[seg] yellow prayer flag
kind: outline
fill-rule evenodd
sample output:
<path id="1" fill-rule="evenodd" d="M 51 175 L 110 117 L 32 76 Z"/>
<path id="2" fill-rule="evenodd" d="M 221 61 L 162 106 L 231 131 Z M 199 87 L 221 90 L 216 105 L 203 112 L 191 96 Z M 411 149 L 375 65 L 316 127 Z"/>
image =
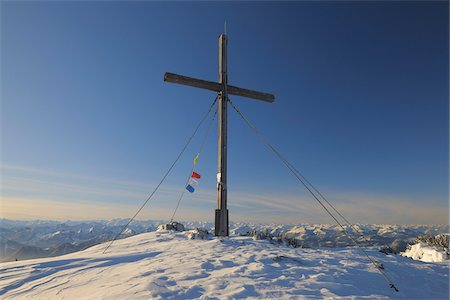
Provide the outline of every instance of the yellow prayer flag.
<path id="1" fill-rule="evenodd" d="M 199 157 L 198 153 L 194 159 L 194 165 L 196 165 L 198 161 Z"/>

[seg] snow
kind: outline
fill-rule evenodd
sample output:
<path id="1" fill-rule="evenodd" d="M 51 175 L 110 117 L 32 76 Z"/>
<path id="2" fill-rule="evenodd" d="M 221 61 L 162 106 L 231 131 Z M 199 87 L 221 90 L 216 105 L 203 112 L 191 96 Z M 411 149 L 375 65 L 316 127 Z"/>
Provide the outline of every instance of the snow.
<path id="1" fill-rule="evenodd" d="M 425 262 L 442 262 L 447 261 L 448 257 L 445 251 L 441 249 L 437 249 L 436 247 L 429 246 L 424 243 L 418 243 L 411 246 L 411 248 L 400 254 L 406 257 L 409 257 L 415 260 L 419 260 Z"/>
<path id="2" fill-rule="evenodd" d="M 200 228 L 196 228 L 186 232 L 187 237 L 190 239 L 203 239 L 210 238 L 211 236 L 207 230 Z"/>
<path id="3" fill-rule="evenodd" d="M 56 236 L 61 235 L 61 231 L 58 231 L 54 232 L 52 235 L 51 233 L 51 237 L 55 237 Z"/>
<path id="4" fill-rule="evenodd" d="M 82 251 L 57 257 L 10 262 L 0 264 L 0 299 L 139 299 L 246 298 L 308 299 L 316 298 L 377 299 L 397 298 L 408 299 L 449 299 L 449 261 L 442 263 L 425 263 L 400 256 L 383 254 L 374 248 L 364 248 L 372 257 L 384 265 L 386 272 L 400 291 L 396 292 L 388 286 L 376 268 L 356 248 L 322 248 L 316 249 L 292 248 L 244 236 L 234 236 L 227 238 L 189 239 L 185 232 L 160 231 L 140 234 L 116 241 L 104 255 L 105 244 L 97 245 Z"/>
<path id="5" fill-rule="evenodd" d="M 126 228 L 122 233 L 122 235 L 134 235 L 134 231 L 130 228 Z"/>
<path id="6" fill-rule="evenodd" d="M 0 262 L 34 258 L 48 257 L 56 254 L 60 255 L 83 250 L 89 247 L 114 238 L 128 222 L 128 219 L 77 221 L 70 221 L 62 222 L 37 220 L 33 221 L 24 221 L 0 219 Z M 283 236 L 297 241 L 298 245 L 305 247 L 342 247 L 353 246 L 353 242 L 343 235 L 340 226 L 327 224 L 298 224 L 294 225 L 278 224 L 256 224 L 237 222 L 230 222 L 230 235 L 248 235 L 248 232 L 259 232 L 278 237 Z M 358 240 L 363 246 L 389 246 L 397 252 L 406 251 L 406 245 L 419 236 L 428 235 L 448 234 L 450 230 L 449 225 L 405 225 L 359 224 L 354 226 L 359 228 L 366 238 Z M 155 231 L 158 225 L 164 222 L 160 220 L 134 220 L 119 238 L 123 238 L 146 232 Z M 214 224 L 210 222 L 189 221 L 184 223 L 187 229 L 192 229 L 197 227 L 205 228 L 210 232 L 214 232 Z M 60 247 L 65 243 L 68 247 Z M 31 246 L 35 251 L 29 251 Z M 52 235 L 56 232 L 61 234 Z"/>

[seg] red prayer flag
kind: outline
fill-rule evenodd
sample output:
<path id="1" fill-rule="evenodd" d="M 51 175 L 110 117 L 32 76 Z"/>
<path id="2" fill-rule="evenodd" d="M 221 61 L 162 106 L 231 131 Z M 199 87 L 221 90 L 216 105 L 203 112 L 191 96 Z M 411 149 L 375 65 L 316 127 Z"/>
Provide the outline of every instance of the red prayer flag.
<path id="1" fill-rule="evenodd" d="M 201 175 L 195 172 L 192 172 L 191 178 L 192 177 L 193 178 L 197 178 L 197 179 L 201 178 Z"/>

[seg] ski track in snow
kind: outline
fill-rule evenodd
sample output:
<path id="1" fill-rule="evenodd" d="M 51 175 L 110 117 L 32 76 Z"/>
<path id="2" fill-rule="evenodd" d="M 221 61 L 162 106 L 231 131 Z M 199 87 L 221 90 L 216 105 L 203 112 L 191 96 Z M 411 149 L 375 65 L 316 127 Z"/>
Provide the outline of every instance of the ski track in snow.
<path id="1" fill-rule="evenodd" d="M 384 255 L 373 248 L 366 248 L 370 255 L 384 264 L 387 273 L 399 289 L 398 293 L 391 289 L 378 272 L 357 248 L 339 248 L 301 249 L 272 244 L 268 241 L 236 236 L 226 239 L 189 240 L 184 233 L 164 232 L 151 232 L 116 241 L 106 254 L 102 254 L 107 244 L 97 245 L 83 251 L 58 257 L 4 263 L 0 264 L 0 299 L 193 299 L 266 298 L 299 299 L 325 298 L 364 299 L 385 299 L 390 298 L 415 299 L 449 299 L 449 263 L 426 263 L 395 255 Z"/>

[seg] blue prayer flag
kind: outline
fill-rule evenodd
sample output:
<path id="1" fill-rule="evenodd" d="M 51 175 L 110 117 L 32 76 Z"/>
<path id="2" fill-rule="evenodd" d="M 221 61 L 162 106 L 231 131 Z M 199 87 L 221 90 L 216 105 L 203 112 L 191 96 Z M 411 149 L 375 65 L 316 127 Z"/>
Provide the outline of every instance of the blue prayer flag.
<path id="1" fill-rule="evenodd" d="M 195 191 L 194 187 L 192 187 L 189 183 L 186 187 L 187 190 L 191 193 L 193 193 Z"/>

